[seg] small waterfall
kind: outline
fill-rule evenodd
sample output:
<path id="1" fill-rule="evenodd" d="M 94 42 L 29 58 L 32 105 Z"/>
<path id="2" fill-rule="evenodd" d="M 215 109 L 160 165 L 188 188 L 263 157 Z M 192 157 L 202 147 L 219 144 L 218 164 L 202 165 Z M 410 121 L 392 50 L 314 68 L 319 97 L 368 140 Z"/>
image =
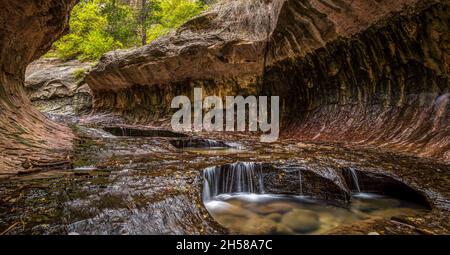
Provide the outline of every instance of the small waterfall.
<path id="1" fill-rule="evenodd" d="M 238 193 L 264 193 L 264 188 L 262 174 L 262 168 L 261 164 L 249 162 L 241 162 L 219 167 L 210 167 L 205 169 L 203 175 L 204 179 L 203 196 L 204 202 L 212 199 L 216 196 L 221 194 Z M 259 173 L 255 173 L 258 165 L 259 167 Z"/>
<path id="2" fill-rule="evenodd" d="M 225 147 L 225 144 L 223 142 L 215 141 L 217 140 L 208 139 L 204 139 L 204 147 L 212 148 L 216 148 Z"/>
<path id="3" fill-rule="evenodd" d="M 264 184 L 263 177 L 262 166 L 260 163 L 259 168 L 259 177 L 258 179 L 259 183 L 260 191 L 263 195 L 265 193 Z"/>
<path id="4" fill-rule="evenodd" d="M 356 171 L 354 168 L 349 168 L 349 169 L 353 182 L 354 183 L 356 188 L 359 193 L 361 192 L 361 189 L 360 188 L 358 179 Z"/>
<path id="5" fill-rule="evenodd" d="M 206 147 L 220 147 L 216 141 L 210 139 L 206 139 Z"/>

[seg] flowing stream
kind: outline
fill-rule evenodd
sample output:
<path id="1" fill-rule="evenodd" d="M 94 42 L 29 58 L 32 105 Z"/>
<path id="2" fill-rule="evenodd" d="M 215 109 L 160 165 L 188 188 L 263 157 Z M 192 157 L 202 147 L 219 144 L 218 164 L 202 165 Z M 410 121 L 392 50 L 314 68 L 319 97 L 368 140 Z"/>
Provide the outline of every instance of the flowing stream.
<path id="1" fill-rule="evenodd" d="M 223 226 L 234 232 L 246 234 L 322 234 L 342 225 L 354 223 L 366 219 L 378 217 L 387 218 L 400 215 L 419 215 L 428 211 L 423 207 L 414 203 L 404 201 L 391 197 L 367 193 L 361 193 L 358 185 L 358 193 L 354 194 L 349 208 L 338 207 L 321 200 L 303 196 L 303 183 L 301 170 L 298 171 L 300 190 L 299 196 L 272 194 L 264 193 L 264 178 L 261 164 L 244 162 L 218 167 L 210 167 L 204 170 L 204 179 L 203 198 L 205 206 L 213 217 Z M 356 171 L 352 171 L 354 180 L 357 185 Z"/>

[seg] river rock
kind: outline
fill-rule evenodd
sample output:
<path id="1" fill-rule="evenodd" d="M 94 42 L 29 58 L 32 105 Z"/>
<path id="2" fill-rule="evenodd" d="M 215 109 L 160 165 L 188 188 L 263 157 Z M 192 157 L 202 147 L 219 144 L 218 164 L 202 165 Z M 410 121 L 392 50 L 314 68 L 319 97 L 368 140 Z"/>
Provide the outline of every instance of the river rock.
<path id="1" fill-rule="evenodd" d="M 67 160 L 67 155 L 72 149 L 72 142 L 74 137 L 70 129 L 50 121 L 31 105 L 24 88 L 25 72 L 28 64 L 39 58 L 51 48 L 52 43 L 68 31 L 68 23 L 71 10 L 78 0 L 31 0 L 27 1 L 4 0 L 0 2 L 0 22 L 3 26 L 0 30 L 0 128 L 0 174 L 10 174 L 25 170 L 25 165 L 31 161 L 31 165 L 50 165 Z"/>
<path id="2" fill-rule="evenodd" d="M 288 228 L 296 232 L 303 233 L 314 231 L 320 227 L 320 220 L 318 215 L 314 212 L 309 210 L 301 209 L 295 209 L 283 216 L 281 223 Z"/>
<path id="3" fill-rule="evenodd" d="M 291 229 L 285 225 L 280 223 L 280 224 L 277 225 L 277 231 L 276 229 L 277 234 L 288 235 L 295 235 L 296 233 Z"/>
<path id="4" fill-rule="evenodd" d="M 255 235 L 270 234 L 277 230 L 277 224 L 273 221 L 269 219 L 260 217 L 251 217 L 245 224 L 242 229 L 242 233 L 245 234 L 257 234 Z"/>
<path id="5" fill-rule="evenodd" d="M 281 220 L 282 216 L 281 214 L 277 213 L 274 213 L 270 214 L 266 216 L 267 218 L 276 222 L 279 222 Z"/>

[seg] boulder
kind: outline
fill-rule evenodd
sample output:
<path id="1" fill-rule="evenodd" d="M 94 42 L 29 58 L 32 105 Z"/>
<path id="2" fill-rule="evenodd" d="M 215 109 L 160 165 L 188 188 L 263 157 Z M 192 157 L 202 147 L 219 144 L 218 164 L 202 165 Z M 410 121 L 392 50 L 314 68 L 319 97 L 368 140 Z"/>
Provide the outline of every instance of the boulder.
<path id="1" fill-rule="evenodd" d="M 282 224 L 289 229 L 297 233 L 307 233 L 316 230 L 320 227 L 320 220 L 318 215 L 314 212 L 309 210 L 301 209 L 295 209 L 290 212 L 284 215 L 281 221 L 281 225 Z"/>
<path id="2" fill-rule="evenodd" d="M 33 105 L 42 112 L 54 114 L 76 114 L 90 111 L 92 103 L 92 93 L 88 85 L 84 81 L 84 76 L 91 67 L 92 63 L 84 62 L 73 60 L 65 62 L 58 59 L 48 59 L 44 58 L 35 61 L 27 67 L 25 85 L 26 91 Z"/>

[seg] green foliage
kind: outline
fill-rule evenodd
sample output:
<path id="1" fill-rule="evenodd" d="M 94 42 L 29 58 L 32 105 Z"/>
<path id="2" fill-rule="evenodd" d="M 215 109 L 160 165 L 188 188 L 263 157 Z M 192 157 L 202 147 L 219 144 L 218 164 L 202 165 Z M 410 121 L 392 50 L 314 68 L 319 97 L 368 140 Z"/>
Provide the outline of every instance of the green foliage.
<path id="1" fill-rule="evenodd" d="M 208 7 L 200 1 L 178 0 L 159 0 L 157 3 L 158 7 L 153 13 L 156 23 L 151 25 L 148 30 L 148 34 L 149 42 L 161 36 L 166 34 L 176 28 L 180 26 L 188 20 L 199 14 Z"/>
<path id="2" fill-rule="evenodd" d="M 97 59 L 106 52 L 112 50 L 121 46 L 120 42 L 116 41 L 107 31 L 108 21 L 106 16 L 102 15 L 101 8 L 102 0 L 84 0 L 74 7 L 71 17 L 70 24 L 70 33 L 55 43 L 56 55 L 63 59 L 70 59 L 77 58 L 81 60 L 88 60 Z"/>
<path id="3" fill-rule="evenodd" d="M 182 0 L 147 0 L 147 6 L 141 10 L 139 5 L 136 10 L 119 0 L 81 0 L 79 4 L 75 6 L 71 14 L 70 27 L 70 33 L 55 43 L 53 50 L 47 56 L 58 57 L 65 60 L 73 59 L 86 60 L 98 60 L 100 56 L 109 51 L 122 48 L 128 48 L 140 45 L 142 33 L 146 35 L 148 43 L 178 27 L 185 22 L 205 10 L 207 6 L 200 1 Z"/>

